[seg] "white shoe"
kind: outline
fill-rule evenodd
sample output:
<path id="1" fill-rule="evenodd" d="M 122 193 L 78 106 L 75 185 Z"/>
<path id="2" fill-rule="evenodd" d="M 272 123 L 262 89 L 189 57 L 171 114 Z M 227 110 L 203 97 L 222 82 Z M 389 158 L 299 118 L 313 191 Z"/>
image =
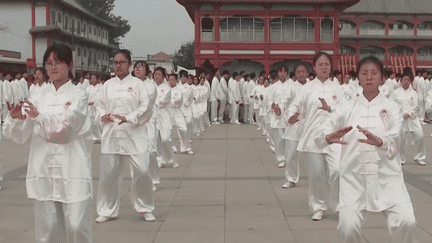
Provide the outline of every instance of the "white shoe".
<path id="1" fill-rule="evenodd" d="M 426 166 L 426 165 L 425 161 L 421 160 L 415 160 L 415 161 L 418 165 L 425 166 Z"/>
<path id="2" fill-rule="evenodd" d="M 209 122 L 208 127 L 211 127 L 213 125 L 210 123 Z"/>
<path id="3" fill-rule="evenodd" d="M 206 130 L 203 128 L 202 127 L 200 131 L 203 132 Z"/>
<path id="4" fill-rule="evenodd" d="M 152 191 L 155 192 L 159 189 L 158 188 L 156 184 L 153 184 Z"/>
<path id="5" fill-rule="evenodd" d="M 283 161 L 279 163 L 278 166 L 280 168 L 284 168 L 285 166 L 285 161 Z"/>
<path id="6" fill-rule="evenodd" d="M 406 161 L 405 160 L 401 160 L 401 165 L 405 165 Z"/>
<path id="7" fill-rule="evenodd" d="M 173 162 L 171 166 L 171 167 L 175 169 L 179 167 L 179 165 L 175 162 Z"/>
<path id="8" fill-rule="evenodd" d="M 281 188 L 286 188 L 284 189 L 294 187 L 297 185 L 293 182 L 288 182 L 290 181 L 287 182 L 281 186 L 283 187 Z"/>
<path id="9" fill-rule="evenodd" d="M 322 220 L 324 215 L 324 211 L 320 210 L 316 211 L 312 217 L 313 222 L 314 221 L 318 221 Z"/>
<path id="10" fill-rule="evenodd" d="M 159 169 L 164 167 L 164 164 L 160 162 L 157 162 L 158 166 Z"/>
<path id="11" fill-rule="evenodd" d="M 177 149 L 174 145 L 172 148 L 174 153 L 178 152 L 177 151 Z"/>
<path id="12" fill-rule="evenodd" d="M 263 128 L 259 127 L 256 129 L 258 131 L 262 129 Z"/>
<path id="13" fill-rule="evenodd" d="M 235 124 L 240 125 L 241 123 L 237 121 L 236 123 L 235 121 Z"/>
<path id="14" fill-rule="evenodd" d="M 267 141 L 268 144 L 269 142 L 269 138 L 268 137 L 266 141 Z"/>
<path id="15" fill-rule="evenodd" d="M 191 150 L 190 150 L 186 152 L 187 154 L 192 155 L 195 153 Z"/>
<path id="16" fill-rule="evenodd" d="M 142 214 L 144 218 L 145 221 L 150 222 L 154 222 L 156 219 L 154 215 L 150 212 L 146 212 Z"/>
<path id="17" fill-rule="evenodd" d="M 104 222 L 117 219 L 117 217 L 112 217 L 102 216 L 98 216 L 95 221 L 97 222 L 95 223 L 104 223 Z"/>
<path id="18" fill-rule="evenodd" d="M 272 146 L 270 146 L 271 149 L 274 154 L 275 152 L 275 148 Z"/>
<path id="19" fill-rule="evenodd" d="M 200 133 L 197 133 L 194 135 L 199 136 L 200 136 Z"/>
<path id="20" fill-rule="evenodd" d="M 265 136 L 267 134 L 264 132 L 263 131 L 262 136 Z"/>
<path id="21" fill-rule="evenodd" d="M 213 122 L 213 124 L 217 125 L 221 123 L 218 122 L 217 121 Z"/>
<path id="22" fill-rule="evenodd" d="M 192 140 L 189 140 L 189 143 L 192 143 Z"/>

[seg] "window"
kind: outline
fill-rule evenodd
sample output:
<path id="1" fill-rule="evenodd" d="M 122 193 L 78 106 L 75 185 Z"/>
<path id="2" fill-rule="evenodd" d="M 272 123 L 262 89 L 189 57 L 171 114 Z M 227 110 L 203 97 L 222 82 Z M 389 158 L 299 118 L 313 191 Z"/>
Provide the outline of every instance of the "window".
<path id="1" fill-rule="evenodd" d="M 87 28 L 87 24 L 85 23 L 83 23 L 83 31 L 86 35 Z"/>
<path id="2" fill-rule="evenodd" d="M 57 21 L 58 23 L 62 23 L 62 14 L 61 13 L 57 13 Z"/>
<path id="3" fill-rule="evenodd" d="M 238 17 L 234 16 L 236 17 L 231 17 L 220 20 L 220 40 L 228 42 L 236 42 L 259 41 L 264 41 L 264 22 L 262 19 L 253 17 Z"/>
<path id="4" fill-rule="evenodd" d="M 69 25 L 68 27 L 69 23 L 69 16 L 65 15 L 65 29 L 68 30 L 68 29 Z"/>
<path id="5" fill-rule="evenodd" d="M 89 27 L 89 34 L 92 34 L 92 28 L 90 24 Z"/>
<path id="6" fill-rule="evenodd" d="M 333 42 L 333 19 L 327 16 L 321 20 L 321 42 Z"/>
<path id="7" fill-rule="evenodd" d="M 81 54 L 81 48 L 78 48 L 78 55 L 80 58 Z"/>
<path id="8" fill-rule="evenodd" d="M 79 34 L 81 33 L 81 21 L 78 20 L 77 23 L 77 28 L 76 33 Z"/>
<path id="9" fill-rule="evenodd" d="M 201 40 L 204 41 L 214 41 L 214 20 L 207 15 L 201 20 Z"/>
<path id="10" fill-rule="evenodd" d="M 56 12 L 53 10 L 51 10 L 51 23 L 49 24 L 54 25 L 56 24 Z"/>
<path id="11" fill-rule="evenodd" d="M 95 36 L 96 34 L 96 28 L 95 26 L 93 30 L 95 31 L 93 32 Z"/>
<path id="12" fill-rule="evenodd" d="M 272 20 L 271 25 L 271 32 L 270 37 L 272 42 L 313 42 L 315 38 L 314 31 L 314 23 L 311 19 L 303 17 L 283 17 L 281 18 L 277 18 Z"/>

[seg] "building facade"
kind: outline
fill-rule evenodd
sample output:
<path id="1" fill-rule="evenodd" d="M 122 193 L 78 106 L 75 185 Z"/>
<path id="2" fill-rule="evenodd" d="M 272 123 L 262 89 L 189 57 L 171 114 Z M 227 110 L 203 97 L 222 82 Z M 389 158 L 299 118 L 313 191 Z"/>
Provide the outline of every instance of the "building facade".
<path id="1" fill-rule="evenodd" d="M 360 58 L 370 55 L 374 55 L 381 59 L 388 67 L 393 64 L 392 55 L 409 55 L 414 65 L 423 68 L 432 68 L 432 6 L 428 1 L 416 0 L 321 0 L 298 1 L 294 0 L 177 0 L 186 10 L 195 24 L 195 66 L 201 66 L 207 58 L 214 66 L 230 70 L 238 70 L 251 71 L 264 70 L 268 73 L 272 69 L 283 63 L 291 70 L 295 63 L 302 60 L 311 62 L 314 55 L 320 50 L 329 53 L 333 58 L 333 67 L 340 68 L 340 60 L 347 56 L 352 56 L 350 70 L 354 69 Z"/>
<path id="2" fill-rule="evenodd" d="M 86 71 L 102 73 L 109 73 L 110 54 L 118 47 L 109 44 L 109 30 L 115 26 L 111 23 L 94 16 L 73 0 L 20 0 L 14 1 L 0 0 L 0 49 L 4 49 L 21 53 L 21 60 L 33 59 L 38 67 L 42 66 L 42 60 L 45 50 L 51 45 L 57 43 L 67 44 L 73 48 L 74 54 L 75 72 L 80 73 Z"/>

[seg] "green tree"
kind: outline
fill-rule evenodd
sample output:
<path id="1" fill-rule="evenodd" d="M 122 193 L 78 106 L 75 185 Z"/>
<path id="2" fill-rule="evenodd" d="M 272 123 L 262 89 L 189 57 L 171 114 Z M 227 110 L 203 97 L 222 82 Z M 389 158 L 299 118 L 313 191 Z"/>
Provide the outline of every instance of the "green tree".
<path id="1" fill-rule="evenodd" d="M 192 69 L 195 67 L 194 54 L 194 44 L 193 42 L 190 42 L 183 44 L 178 51 L 174 53 L 173 59 L 173 63 L 175 67 L 179 65 L 188 69 Z"/>
<path id="2" fill-rule="evenodd" d="M 110 44 L 119 45 L 119 37 L 124 37 L 126 33 L 130 31 L 131 27 L 128 23 L 128 20 L 123 19 L 121 16 L 115 16 L 112 12 L 114 5 L 115 0 L 77 0 L 78 3 L 96 16 L 102 19 L 110 22 L 118 26 L 114 28 L 110 28 L 109 31 L 110 40 Z"/>

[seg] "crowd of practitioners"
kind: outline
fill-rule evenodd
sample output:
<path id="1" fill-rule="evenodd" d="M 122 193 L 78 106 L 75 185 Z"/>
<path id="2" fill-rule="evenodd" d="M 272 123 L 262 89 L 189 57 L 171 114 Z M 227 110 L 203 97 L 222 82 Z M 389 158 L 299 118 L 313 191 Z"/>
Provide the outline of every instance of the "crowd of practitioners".
<path id="1" fill-rule="evenodd" d="M 76 85 L 72 81 L 73 60 L 71 49 L 64 45 L 51 45 L 43 56 L 43 68 L 37 68 L 31 77 L 34 81 L 28 86 L 27 75 L 0 73 L 3 111 L 3 134 L 20 145 L 32 137 L 26 181 L 28 197 L 35 200 L 36 238 L 38 242 L 93 242 L 91 211 L 92 185 L 91 156 L 93 143 L 101 143 L 100 172 L 96 201 L 97 224 L 117 219 L 120 206 L 120 191 L 125 163 L 132 177 L 130 193 L 133 207 L 147 221 L 155 221 L 153 193 L 157 191 L 160 180 L 158 170 L 164 167 L 179 168 L 176 157 L 177 148 L 172 137 L 173 131 L 177 130 L 180 144 L 179 153 L 192 155 L 191 138 L 204 132 L 206 127 L 226 122 L 256 124 L 275 154 L 278 166 L 285 169 L 286 182 L 282 188 L 294 188 L 299 180 L 299 161 L 301 152 L 308 162 L 309 204 L 315 221 L 322 220 L 327 210 L 331 209 L 339 214 L 339 242 L 362 242 L 361 227 L 369 212 L 384 212 L 393 242 L 416 242 L 416 223 L 412 204 L 403 179 L 402 166 L 407 160 L 405 153 L 406 143 L 413 141 L 415 148 L 414 161 L 420 165 L 427 165 L 422 125 L 430 121 L 432 110 L 431 74 L 420 69 L 415 77 L 409 67 L 400 75 L 385 70 L 382 63 L 372 56 L 361 60 L 356 71 L 351 72 L 343 77 L 339 71 L 333 71 L 331 56 L 323 52 L 316 54 L 312 64 L 300 61 L 290 74 L 287 67 L 282 66 L 268 74 L 261 72 L 258 76 L 253 73 L 205 70 L 195 77 L 182 70 L 179 74 L 167 74 L 165 69 L 159 67 L 152 71 L 144 60 L 132 64 L 130 51 L 120 49 L 114 56 L 115 76 L 106 81 L 96 74 L 85 74 Z"/>

